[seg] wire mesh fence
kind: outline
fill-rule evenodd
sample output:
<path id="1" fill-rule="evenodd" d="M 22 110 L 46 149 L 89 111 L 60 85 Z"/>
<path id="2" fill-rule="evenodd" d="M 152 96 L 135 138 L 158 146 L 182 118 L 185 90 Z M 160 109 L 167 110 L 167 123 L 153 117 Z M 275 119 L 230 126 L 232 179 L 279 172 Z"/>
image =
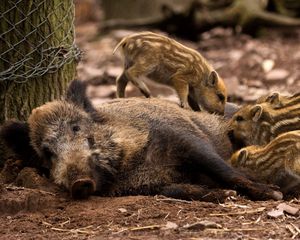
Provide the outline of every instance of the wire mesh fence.
<path id="1" fill-rule="evenodd" d="M 24 82 L 31 78 L 41 76 L 47 73 L 51 73 L 55 72 L 65 64 L 69 63 L 75 59 L 76 61 L 80 56 L 80 52 L 74 43 L 74 5 L 73 0 L 4 0 L 0 5 L 0 81 L 9 81 Z"/>

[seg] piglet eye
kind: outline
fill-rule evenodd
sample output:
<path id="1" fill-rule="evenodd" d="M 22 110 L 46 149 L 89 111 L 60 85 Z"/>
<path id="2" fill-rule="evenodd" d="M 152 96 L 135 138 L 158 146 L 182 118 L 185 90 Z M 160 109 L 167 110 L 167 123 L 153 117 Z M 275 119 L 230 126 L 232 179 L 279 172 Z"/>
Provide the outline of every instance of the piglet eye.
<path id="1" fill-rule="evenodd" d="M 236 119 L 237 122 L 243 121 L 245 119 L 241 116 L 237 116 Z"/>
<path id="2" fill-rule="evenodd" d="M 75 133 L 79 131 L 80 131 L 80 127 L 78 125 L 74 125 L 73 127 L 72 125 L 72 131 Z"/>
<path id="3" fill-rule="evenodd" d="M 217 94 L 218 97 L 221 102 L 224 102 L 225 100 L 225 96 L 222 94 Z"/>

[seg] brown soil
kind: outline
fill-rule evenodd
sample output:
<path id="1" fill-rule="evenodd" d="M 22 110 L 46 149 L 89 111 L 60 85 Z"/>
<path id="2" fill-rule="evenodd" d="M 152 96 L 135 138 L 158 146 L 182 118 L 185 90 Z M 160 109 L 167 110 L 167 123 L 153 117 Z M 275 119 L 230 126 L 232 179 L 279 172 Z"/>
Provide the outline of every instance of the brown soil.
<path id="1" fill-rule="evenodd" d="M 279 239 L 300 238 L 300 215 L 294 216 L 286 214 L 277 218 L 269 218 L 267 213 L 278 205 L 282 201 L 270 201 L 254 202 L 239 196 L 228 198 L 224 204 L 217 204 L 195 201 L 189 202 L 166 199 L 161 196 L 134 196 L 114 198 L 104 198 L 94 196 L 87 200 L 80 201 L 71 200 L 66 193 L 54 186 L 46 179 L 34 176 L 35 182 L 27 182 L 22 171 L 16 181 L 20 188 L 13 185 L 4 185 L 0 193 L 0 239 L 213 239 Z M 299 30 L 287 35 L 281 31 L 270 31 L 260 39 L 253 39 L 244 35 L 233 35 L 230 30 L 216 29 L 202 35 L 201 40 L 197 43 L 183 42 L 199 50 L 207 57 L 226 81 L 232 101 L 249 102 L 266 93 L 275 90 L 288 93 L 299 91 L 300 81 L 300 59 Z M 78 77 L 90 83 L 89 94 L 95 104 L 99 104 L 112 98 L 115 94 L 114 79 L 122 69 L 120 54 L 112 55 L 112 50 L 120 38 L 126 35 L 129 31 L 115 31 L 100 38 L 95 37 L 97 26 L 89 23 L 77 27 L 77 41 L 79 45 L 85 52 L 83 60 L 78 67 Z M 266 60 L 274 61 L 273 69 L 283 69 L 288 73 L 281 79 L 269 79 L 261 64 Z M 174 92 L 168 88 L 152 83 L 151 88 L 156 96 L 163 96 L 176 100 Z M 141 95 L 134 87 L 128 86 L 128 96 Z M 287 204 L 299 208 L 300 199 L 294 199 Z M 210 221 L 205 228 L 205 220 Z"/>
<path id="2" fill-rule="evenodd" d="M 299 226 L 299 217 L 286 215 L 275 219 L 268 218 L 267 212 L 279 205 L 278 201 L 253 202 L 240 197 L 228 199 L 225 204 L 218 204 L 195 201 L 189 202 L 167 199 L 162 196 L 135 196 L 112 198 L 104 198 L 94 196 L 87 200 L 81 201 L 75 201 L 68 198 L 65 193 L 59 192 L 53 193 L 39 190 L 9 187 L 1 192 L 0 211 L 2 215 L 0 222 L 0 239 L 113 239 L 209 239 L 213 238 L 234 239 L 288 239 L 294 235 L 287 227 Z M 299 206 L 300 200 L 294 200 L 288 205 Z M 205 220 L 210 222 L 205 229 Z"/>

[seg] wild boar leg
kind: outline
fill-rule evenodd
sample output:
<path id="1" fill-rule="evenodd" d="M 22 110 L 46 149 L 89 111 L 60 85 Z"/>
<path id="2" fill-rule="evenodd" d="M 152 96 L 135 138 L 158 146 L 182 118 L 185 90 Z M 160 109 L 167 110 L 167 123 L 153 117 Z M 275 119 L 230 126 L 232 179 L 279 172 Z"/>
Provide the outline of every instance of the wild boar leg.
<path id="1" fill-rule="evenodd" d="M 254 200 L 277 199 L 275 200 L 282 199 L 282 194 L 279 192 L 272 189 L 270 185 L 267 185 L 254 182 L 249 179 L 241 173 L 234 169 L 225 162 L 216 152 L 211 144 L 207 140 L 199 138 L 193 139 L 195 137 L 191 136 L 185 139 L 189 142 L 190 148 L 185 154 L 186 158 L 193 163 L 194 163 L 201 167 L 209 176 L 213 176 L 219 183 L 223 183 L 227 187 L 237 190 L 237 191 L 246 195 L 250 198 Z"/>
<path id="2" fill-rule="evenodd" d="M 190 86 L 189 88 L 188 101 L 190 107 L 195 111 L 201 111 L 201 110 L 198 103 L 197 103 L 194 91 L 194 88 Z"/>
<path id="3" fill-rule="evenodd" d="M 181 107 L 187 109 L 191 109 L 188 102 L 189 86 L 186 80 L 185 81 L 185 76 L 175 74 L 177 75 L 172 76 L 171 79 L 171 80 L 176 91 L 180 100 Z"/>
<path id="4" fill-rule="evenodd" d="M 229 188 L 236 190 L 240 193 L 247 195 L 250 199 L 254 200 L 277 199 L 275 200 L 282 199 L 282 193 L 273 189 L 270 185 L 263 184 L 254 182 L 247 178 L 246 176 L 230 166 L 222 159 L 216 151 L 211 143 L 207 139 L 203 138 L 190 134 L 181 134 L 176 138 L 180 141 L 177 145 L 181 148 L 176 150 L 182 152 L 181 158 L 188 162 L 184 164 L 190 164 L 195 167 L 201 169 L 201 173 L 204 173 L 214 179 L 218 183 L 223 185 L 224 187 Z M 199 183 L 201 183 L 201 179 L 199 179 Z"/>
<path id="5" fill-rule="evenodd" d="M 148 66 L 147 67 L 142 64 L 136 64 L 125 70 L 126 77 L 134 84 L 134 85 L 138 87 L 142 94 L 147 98 L 148 98 L 151 96 L 150 91 L 140 77 L 144 75 L 147 75 L 147 70 L 152 68 Z"/>
<path id="6" fill-rule="evenodd" d="M 124 98 L 125 96 L 125 90 L 129 80 L 127 77 L 125 73 L 125 71 L 123 71 L 121 75 L 116 79 L 116 83 L 117 89 L 116 94 L 117 98 Z"/>
<path id="7" fill-rule="evenodd" d="M 203 187 L 198 185 L 186 184 L 172 184 L 167 186 L 166 186 L 161 190 L 160 194 L 165 196 L 179 199 L 190 200 L 197 200 L 211 202 L 224 202 L 227 197 L 236 195 L 236 192 L 232 190 L 216 189 L 211 189 Z"/>

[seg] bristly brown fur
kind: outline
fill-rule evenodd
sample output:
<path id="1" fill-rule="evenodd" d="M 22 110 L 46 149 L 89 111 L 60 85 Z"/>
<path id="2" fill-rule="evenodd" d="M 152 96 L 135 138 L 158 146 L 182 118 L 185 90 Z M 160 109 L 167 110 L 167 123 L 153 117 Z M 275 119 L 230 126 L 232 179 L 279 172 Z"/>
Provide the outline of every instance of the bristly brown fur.
<path id="1" fill-rule="evenodd" d="M 105 118 L 105 122 L 100 123 L 94 120 L 90 113 L 83 107 L 79 108 L 77 103 L 82 101 L 76 99 L 75 103 L 64 101 L 55 101 L 44 105 L 34 110 L 28 120 L 31 143 L 39 156 L 47 161 L 54 182 L 61 185 L 70 190 L 72 196 L 86 197 L 95 191 L 101 195 L 112 196 L 134 194 L 158 194 L 163 193 L 172 196 L 180 196 L 186 199 L 192 199 L 209 200 L 202 195 L 208 191 L 201 190 L 201 185 L 211 182 L 210 187 L 220 186 L 224 188 L 232 188 L 248 196 L 252 199 L 278 199 L 282 197 L 280 193 L 275 191 L 267 185 L 255 183 L 228 165 L 224 160 L 231 156 L 231 145 L 227 135 L 228 126 L 226 121 L 219 116 L 203 112 L 197 113 L 180 108 L 176 104 L 157 99 L 146 99 L 132 98 L 119 100 L 103 104 L 97 109 L 97 113 Z M 223 201 L 227 195 L 224 190 L 218 200 Z"/>
<path id="2" fill-rule="evenodd" d="M 291 107 L 300 104 L 300 92 L 290 96 L 283 95 L 277 92 L 275 92 L 268 95 L 264 96 L 260 98 L 256 101 L 256 104 L 265 104 L 269 107 L 273 109 L 278 109 Z"/>
<path id="3" fill-rule="evenodd" d="M 262 181 L 278 185 L 284 193 L 293 193 L 295 189 L 300 187 L 300 131 L 289 131 L 291 132 L 284 133 L 275 138 L 268 144 L 264 146 L 249 146 L 238 151 L 231 156 L 231 163 L 234 167 L 251 169 Z"/>
<path id="4" fill-rule="evenodd" d="M 223 81 L 200 53 L 192 49 L 187 47 L 172 39 L 161 35 L 150 32 L 141 32 L 139 33 L 130 35 L 122 39 L 114 50 L 114 52 L 121 46 L 125 61 L 123 73 L 117 79 L 117 97 L 124 97 L 126 85 L 130 81 L 139 88 L 146 97 L 150 97 L 150 92 L 148 88 L 140 78 L 142 76 L 146 76 L 158 82 L 169 85 L 174 87 L 178 94 L 182 107 L 187 108 L 191 108 L 198 110 L 199 106 L 189 105 L 188 98 L 192 99 L 194 103 L 201 106 L 205 110 L 220 114 L 224 114 L 224 106 L 227 99 L 227 93 L 225 85 Z"/>
<path id="5" fill-rule="evenodd" d="M 283 97 L 277 94 L 273 94 L 268 98 L 258 100 L 259 104 L 245 106 L 235 113 L 230 122 L 232 130 L 233 142 L 239 143 L 243 146 L 256 145 L 262 145 L 266 144 L 279 135 L 286 132 L 296 130 L 300 130 L 300 106 L 299 97 Z"/>

